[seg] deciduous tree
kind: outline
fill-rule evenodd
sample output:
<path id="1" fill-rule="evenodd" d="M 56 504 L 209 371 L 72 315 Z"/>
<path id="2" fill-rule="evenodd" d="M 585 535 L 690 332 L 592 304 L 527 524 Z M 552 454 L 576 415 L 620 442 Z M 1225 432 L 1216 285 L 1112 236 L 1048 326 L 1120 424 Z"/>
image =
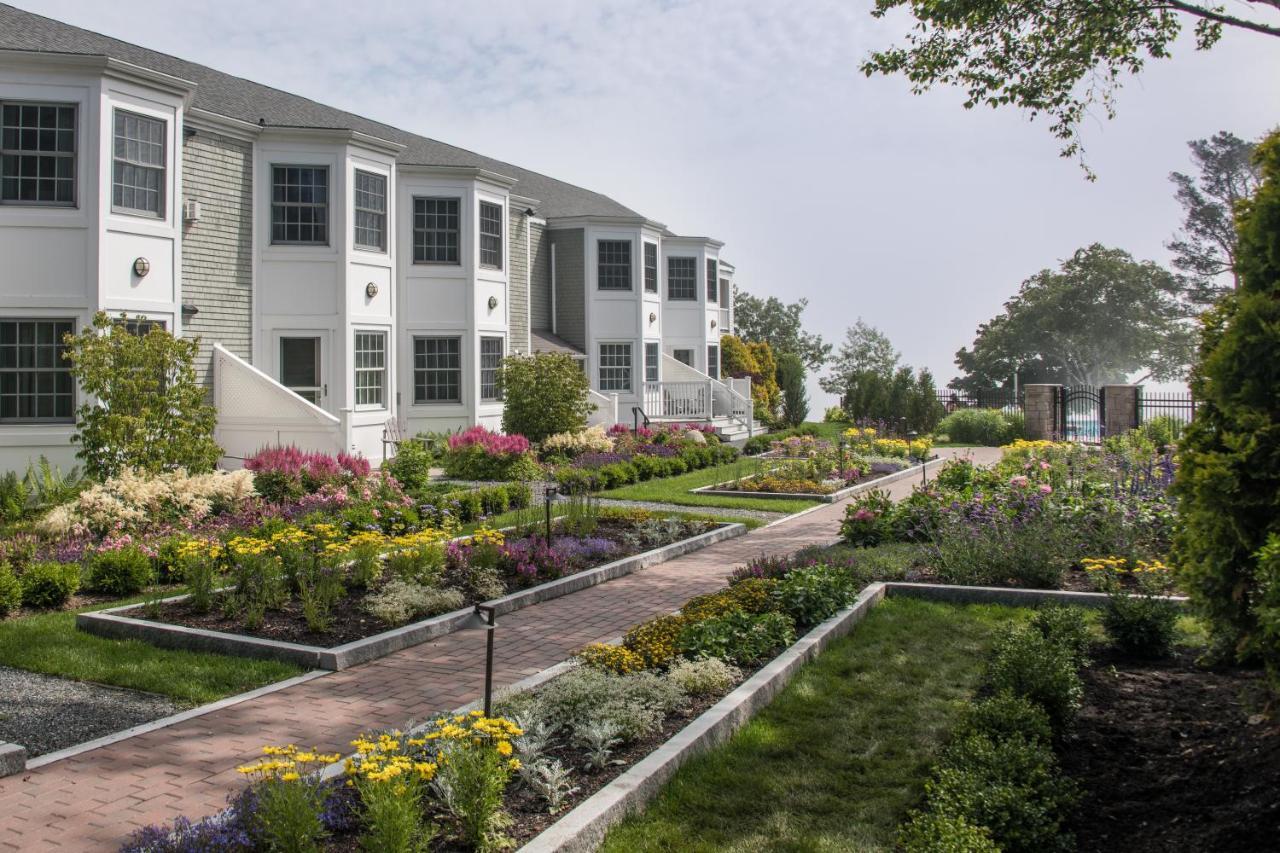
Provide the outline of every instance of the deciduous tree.
<path id="1" fill-rule="evenodd" d="M 816 334 L 805 332 L 802 323 L 802 315 L 808 303 L 806 298 L 787 304 L 775 297 L 760 299 L 734 286 L 734 319 L 736 335 L 744 341 L 768 343 L 775 353 L 792 352 L 800 356 L 807 369 L 818 370 L 830 356 L 832 347 Z"/>
<path id="2" fill-rule="evenodd" d="M 860 66 L 866 75 L 903 73 L 917 95 L 938 85 L 958 86 L 966 91 L 965 107 L 1014 105 L 1033 115 L 1048 114 L 1052 133 L 1064 142 L 1063 156 L 1081 155 L 1079 125 L 1096 104 L 1108 118 L 1115 116 L 1115 95 L 1124 77 L 1140 73 L 1148 60 L 1167 58 L 1185 23 L 1194 23 L 1196 47 L 1206 51 L 1218 42 L 1225 26 L 1280 38 L 1280 0 L 1244 0 L 1228 9 L 1215 2 L 1178 0 L 891 0 L 877 0 L 872 14 L 879 18 L 901 8 L 916 19 L 903 45 L 875 52 Z"/>

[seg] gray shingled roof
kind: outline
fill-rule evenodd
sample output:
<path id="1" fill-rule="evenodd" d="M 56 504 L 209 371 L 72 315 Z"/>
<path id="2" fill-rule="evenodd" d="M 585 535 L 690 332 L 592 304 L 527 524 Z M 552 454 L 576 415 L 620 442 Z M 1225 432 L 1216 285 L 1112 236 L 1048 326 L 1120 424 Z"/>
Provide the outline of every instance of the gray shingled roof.
<path id="1" fill-rule="evenodd" d="M 197 83 L 193 106 L 217 114 L 257 124 L 261 119 L 267 126 L 342 129 L 357 131 L 406 145 L 397 161 L 405 165 L 469 166 L 487 169 L 518 180 L 514 193 L 541 201 L 539 213 L 545 216 L 637 216 L 641 215 L 605 196 L 529 170 L 415 134 L 238 77 L 0 3 L 0 49 L 106 56 Z"/>

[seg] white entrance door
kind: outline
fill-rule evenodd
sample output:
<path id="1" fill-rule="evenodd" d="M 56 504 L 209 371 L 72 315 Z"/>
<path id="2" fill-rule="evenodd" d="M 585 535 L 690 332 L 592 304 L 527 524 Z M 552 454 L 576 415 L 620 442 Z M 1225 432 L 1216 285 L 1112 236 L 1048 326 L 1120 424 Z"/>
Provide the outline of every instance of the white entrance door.
<path id="1" fill-rule="evenodd" d="M 327 391 L 327 381 L 325 377 L 323 337 L 317 333 L 307 333 L 297 334 L 289 333 L 279 335 L 279 382 L 314 404 L 323 407 Z"/>

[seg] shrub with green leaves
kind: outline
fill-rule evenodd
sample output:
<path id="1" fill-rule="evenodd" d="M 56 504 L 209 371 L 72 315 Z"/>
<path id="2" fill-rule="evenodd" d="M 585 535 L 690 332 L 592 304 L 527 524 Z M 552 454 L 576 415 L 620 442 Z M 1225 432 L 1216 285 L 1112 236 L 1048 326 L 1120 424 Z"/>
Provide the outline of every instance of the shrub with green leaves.
<path id="1" fill-rule="evenodd" d="M 1118 590 L 1109 594 L 1107 604 L 1102 613 L 1103 626 L 1113 644 L 1124 653 L 1137 657 L 1159 658 L 1168 656 L 1172 651 L 1179 611 L 1177 604 L 1159 595 L 1143 590 L 1132 593 Z"/>
<path id="2" fill-rule="evenodd" d="M 1029 741 L 1050 744 L 1053 740 L 1053 730 L 1048 716 L 1043 708 L 1024 697 L 1007 691 L 1003 691 L 969 705 L 961 722 L 954 733 L 955 739 L 962 739 L 971 735 L 981 735 L 997 741 L 1013 737 L 1021 737 Z"/>
<path id="3" fill-rule="evenodd" d="M 425 441 L 415 437 L 401 441 L 393 457 L 383 462 L 383 469 L 398 481 L 406 493 L 413 494 L 428 485 L 430 470 L 436 461 L 436 454 L 427 448 Z"/>
<path id="4" fill-rule="evenodd" d="M 28 607 L 39 608 L 53 608 L 63 606 L 79 588 L 81 581 L 80 567 L 76 564 L 47 561 L 28 564 L 20 578 L 22 589 L 22 603 Z"/>
<path id="5" fill-rule="evenodd" d="M 556 434 L 583 430 L 593 407 L 589 400 L 589 381 L 579 363 L 568 355 L 560 353 L 540 353 L 527 356 L 512 356 L 504 359 L 499 375 L 499 384 L 504 401 L 503 432 L 512 435 L 519 434 L 536 443 Z"/>
<path id="6" fill-rule="evenodd" d="M 499 702 L 497 712 L 507 717 L 518 716 L 523 720 L 540 721 L 575 732 L 593 724 L 610 723 L 617 727 L 617 736 L 630 741 L 656 730 L 665 716 L 685 704 L 687 697 L 677 682 L 651 671 L 622 674 L 610 673 L 596 667 L 585 666 L 570 671 L 534 690 L 507 697 Z"/>
<path id="7" fill-rule="evenodd" d="M 898 839 L 904 853 L 1000 853 L 1000 849 L 992 840 L 989 831 L 983 827 L 973 825 L 962 817 L 932 812 L 914 811 L 900 832 Z"/>
<path id="8" fill-rule="evenodd" d="M 1044 709 L 1056 732 L 1062 732 L 1075 717 L 1083 697 L 1083 685 L 1077 670 L 1076 651 L 1066 644 L 1049 639 L 1032 625 L 1009 630 L 998 642 L 988 672 L 988 680 L 995 693 L 1005 692 L 1024 697 Z"/>
<path id="9" fill-rule="evenodd" d="M 987 828 L 997 848 L 1006 853 L 1040 853 L 1071 850 L 1071 838 L 1062 833 L 1062 823 L 1079 797 L 1076 787 L 1059 773 L 1054 755 L 1049 745 L 1016 736 L 997 740 L 981 735 L 971 735 L 950 744 L 934 777 L 926 783 L 925 806 L 933 813 L 960 819 L 973 826 Z"/>
<path id="10" fill-rule="evenodd" d="M 22 585 L 7 562 L 0 562 L 0 619 L 18 609 L 22 602 Z"/>
<path id="11" fill-rule="evenodd" d="M 1011 443 L 1015 439 L 1024 437 L 1025 425 L 1021 413 L 1004 411 L 999 409 L 957 409 L 942 419 L 934 432 L 946 435 L 952 443 L 988 446 L 999 446 Z"/>
<path id="12" fill-rule="evenodd" d="M 200 342 L 195 338 L 177 337 L 155 324 L 142 336 L 128 330 L 123 313 L 116 321 L 101 311 L 79 334 L 68 338 L 67 357 L 84 401 L 77 410 L 77 429 L 73 440 L 81 446 L 76 455 L 84 461 L 87 474 L 100 481 L 116 475 L 126 467 L 154 473 L 180 468 L 194 474 L 212 470 L 222 452 L 213 437 L 216 415 L 204 384 L 198 380 L 194 363 Z"/>
<path id="13" fill-rule="evenodd" d="M 808 628 L 818 624 L 833 615 L 852 601 L 856 594 L 850 575 L 836 567 L 819 565 L 793 570 L 777 583 L 770 593 L 771 603 L 774 609 L 789 616 L 797 627 Z"/>
<path id="14" fill-rule="evenodd" d="M 691 696 L 703 696 L 723 694 L 743 677 L 739 668 L 717 658 L 706 658 L 697 660 L 680 660 L 672 664 L 667 673 L 667 678 L 677 685 L 683 692 Z"/>
<path id="15" fill-rule="evenodd" d="M 1272 625 L 1262 624 L 1271 614 L 1258 606 L 1273 595 L 1262 587 L 1265 568 L 1258 557 L 1270 537 L 1280 535 L 1280 517 L 1275 496 L 1280 493 L 1280 360 L 1280 254 L 1276 248 L 1280 226 L 1280 133 L 1272 133 L 1254 152 L 1263 179 L 1255 196 L 1242 204 L 1237 213 L 1239 287 L 1203 316 L 1198 361 L 1193 367 L 1189 383 L 1194 397 L 1201 405 L 1179 444 L 1179 465 L 1173 490 L 1179 502 L 1181 524 L 1175 540 L 1174 559 L 1180 586 L 1187 591 L 1195 607 L 1209 621 L 1217 649 L 1226 656 L 1263 661 L 1272 671 L 1280 669 L 1280 638 Z"/>
<path id="16" fill-rule="evenodd" d="M 683 655 L 693 658 L 716 657 L 742 665 L 752 664 L 766 659 L 795 641 L 795 626 L 790 617 L 778 612 L 750 614 L 739 611 L 732 611 L 722 616 L 686 625 L 681 633 L 676 644 Z"/>
<path id="17" fill-rule="evenodd" d="M 1088 655 L 1093 642 L 1088 620 L 1084 610 L 1078 607 L 1055 605 L 1048 605 L 1036 610 L 1030 624 L 1052 643 L 1065 647 L 1071 654 L 1077 668 L 1082 668 L 1088 664 Z"/>
<path id="18" fill-rule="evenodd" d="M 135 594 L 154 581 L 154 575 L 151 559 L 136 546 L 130 545 L 121 548 L 94 552 L 87 558 L 88 576 L 88 585 L 91 590 L 109 595 L 122 596 Z"/>

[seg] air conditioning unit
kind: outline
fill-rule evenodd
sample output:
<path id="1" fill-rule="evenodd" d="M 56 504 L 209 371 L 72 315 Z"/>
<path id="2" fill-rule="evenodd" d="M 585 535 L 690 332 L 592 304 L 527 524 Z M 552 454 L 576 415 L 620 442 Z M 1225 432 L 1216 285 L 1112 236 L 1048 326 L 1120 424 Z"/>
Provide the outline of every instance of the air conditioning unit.
<path id="1" fill-rule="evenodd" d="M 199 201 L 191 199 L 184 201 L 182 210 L 184 221 L 189 223 L 198 221 L 201 217 L 201 205 Z"/>

